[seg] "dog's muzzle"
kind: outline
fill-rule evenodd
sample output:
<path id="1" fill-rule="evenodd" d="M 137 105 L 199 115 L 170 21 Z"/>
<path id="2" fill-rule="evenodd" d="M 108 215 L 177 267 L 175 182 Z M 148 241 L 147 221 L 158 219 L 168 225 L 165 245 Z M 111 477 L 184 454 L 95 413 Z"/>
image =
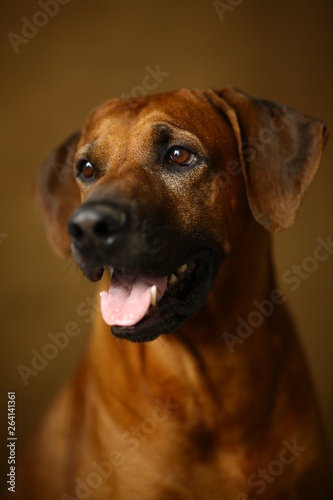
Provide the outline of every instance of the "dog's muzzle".
<path id="1" fill-rule="evenodd" d="M 111 331 L 115 336 L 128 339 L 134 342 L 152 340 L 161 334 L 174 332 L 189 317 L 193 316 L 206 300 L 216 274 L 218 262 L 218 255 L 209 248 L 203 248 L 194 244 L 189 249 L 182 262 L 174 261 L 168 254 L 168 248 L 175 243 L 171 235 L 163 236 L 159 245 L 150 243 L 162 229 L 157 225 L 145 224 L 146 231 L 140 224 L 137 212 L 126 205 L 122 206 L 104 202 L 84 203 L 75 210 L 69 220 L 68 231 L 72 239 L 72 256 L 87 277 L 92 281 L 97 281 L 102 277 L 104 270 L 108 270 L 111 277 L 110 290 L 101 293 L 101 311 L 105 322 L 111 326 Z M 180 255 L 182 243 L 175 241 Z M 164 256 L 163 262 L 159 259 Z"/>

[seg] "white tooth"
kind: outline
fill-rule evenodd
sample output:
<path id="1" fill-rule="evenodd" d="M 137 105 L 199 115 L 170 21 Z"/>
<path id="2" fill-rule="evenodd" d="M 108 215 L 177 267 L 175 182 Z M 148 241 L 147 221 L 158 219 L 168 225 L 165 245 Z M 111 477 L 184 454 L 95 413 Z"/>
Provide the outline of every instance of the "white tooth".
<path id="1" fill-rule="evenodd" d="M 180 274 L 186 271 L 188 267 L 188 266 L 189 265 L 185 264 L 183 265 L 177 270 L 177 274 Z"/>
<path id="2" fill-rule="evenodd" d="M 155 285 L 151 287 L 151 305 L 155 307 L 156 307 L 157 301 L 157 289 L 156 285 Z"/>
<path id="3" fill-rule="evenodd" d="M 172 285 L 173 284 L 177 283 L 178 281 L 177 275 L 176 277 L 175 274 L 171 274 L 170 278 L 169 276 L 168 284 Z"/>
<path id="4" fill-rule="evenodd" d="M 109 271 L 111 279 L 112 279 L 114 268 L 112 266 L 108 266 Z"/>

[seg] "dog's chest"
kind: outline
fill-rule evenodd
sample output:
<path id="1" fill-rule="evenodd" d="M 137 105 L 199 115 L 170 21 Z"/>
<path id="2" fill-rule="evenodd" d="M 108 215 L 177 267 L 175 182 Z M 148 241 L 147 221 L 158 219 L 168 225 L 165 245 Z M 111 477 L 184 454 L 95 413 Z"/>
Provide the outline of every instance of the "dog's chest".
<path id="1" fill-rule="evenodd" d="M 112 472 L 104 482 L 105 494 L 110 495 L 112 491 L 116 499 L 123 500 L 142 498 L 146 500 L 177 499 L 192 499 L 204 500 L 208 498 L 215 499 L 235 499 L 242 488 L 244 481 L 244 476 L 242 472 L 240 456 L 234 452 L 222 451 L 218 444 L 220 440 L 219 433 L 207 429 L 191 428 L 177 421 L 174 417 L 159 406 L 157 410 L 119 434 L 112 442 L 111 452 L 99 464 L 104 464 L 106 468 L 105 462 L 112 463 Z"/>

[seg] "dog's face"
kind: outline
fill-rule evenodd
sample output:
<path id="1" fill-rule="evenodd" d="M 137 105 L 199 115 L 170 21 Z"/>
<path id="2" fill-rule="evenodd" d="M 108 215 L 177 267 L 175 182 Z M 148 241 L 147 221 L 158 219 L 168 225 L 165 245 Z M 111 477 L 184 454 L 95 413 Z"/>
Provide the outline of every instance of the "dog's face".
<path id="1" fill-rule="evenodd" d="M 74 135 L 50 157 L 43 168 L 40 180 L 39 201 L 47 218 L 50 238 L 59 253 L 66 253 L 69 239 L 64 233 L 68 229 L 72 256 L 85 275 L 92 281 L 98 280 L 106 270 L 112 275 L 109 292 L 103 292 L 101 298 L 102 314 L 114 335 L 134 341 L 152 340 L 162 333 L 172 333 L 189 317 L 196 313 L 204 302 L 211 288 L 219 264 L 232 250 L 233 243 L 254 217 L 268 229 L 276 230 L 290 225 L 317 166 L 322 146 L 323 124 L 276 105 L 252 100 L 240 92 L 229 89 L 221 92 L 185 90 L 129 101 L 112 100 L 92 112 L 81 132 Z M 266 127 L 272 134 L 253 148 L 250 133 L 257 134 Z M 295 160 L 295 156 L 308 140 L 310 135 L 312 140 L 306 154 Z M 285 162 L 294 162 L 292 171 L 281 163 L 281 153 Z M 278 150 L 278 159 L 270 156 Z"/>
<path id="2" fill-rule="evenodd" d="M 212 106 L 207 107 L 207 101 L 200 92 L 180 91 L 162 97 L 158 96 L 143 99 L 130 107 L 127 102 L 111 101 L 94 112 L 80 135 L 74 160 L 74 175 L 80 191 L 82 203 L 70 217 L 68 227 L 72 238 L 71 249 L 73 257 L 86 276 L 92 280 L 99 279 L 106 268 L 112 273 L 110 292 L 102 294 L 102 315 L 111 326 L 114 334 L 135 340 L 153 338 L 162 333 L 172 332 L 188 317 L 193 315 L 205 301 L 216 273 L 219 260 L 227 254 L 230 246 L 228 233 L 234 207 L 245 206 L 245 192 L 242 182 L 231 182 L 223 193 L 224 178 L 219 175 L 222 169 L 237 157 L 237 141 L 227 120 Z M 214 135 L 208 130 L 215 121 Z M 239 202 L 232 205 L 231 198 Z"/>

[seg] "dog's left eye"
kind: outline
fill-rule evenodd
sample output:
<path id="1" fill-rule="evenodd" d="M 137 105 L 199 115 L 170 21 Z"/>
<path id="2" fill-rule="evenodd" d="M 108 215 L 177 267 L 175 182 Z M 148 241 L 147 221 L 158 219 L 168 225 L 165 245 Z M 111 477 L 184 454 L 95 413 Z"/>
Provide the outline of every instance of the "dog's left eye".
<path id="1" fill-rule="evenodd" d="M 81 179 L 86 180 L 90 180 L 95 177 L 96 173 L 95 167 L 87 160 L 82 160 L 78 162 L 77 169 L 77 174 Z"/>
<path id="2" fill-rule="evenodd" d="M 192 164 L 196 159 L 195 155 L 186 149 L 181 147 L 173 147 L 168 153 L 168 160 L 170 164 L 175 165 L 188 166 Z"/>

